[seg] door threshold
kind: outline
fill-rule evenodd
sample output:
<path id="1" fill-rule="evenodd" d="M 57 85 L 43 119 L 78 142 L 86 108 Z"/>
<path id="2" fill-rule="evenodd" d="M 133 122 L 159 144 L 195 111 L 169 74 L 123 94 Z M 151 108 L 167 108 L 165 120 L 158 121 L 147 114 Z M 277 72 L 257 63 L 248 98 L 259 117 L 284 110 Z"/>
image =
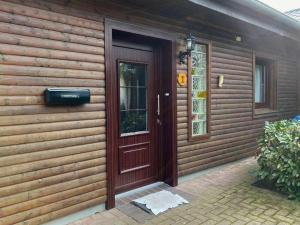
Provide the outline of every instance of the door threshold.
<path id="1" fill-rule="evenodd" d="M 141 187 L 125 192 L 121 193 L 116 195 L 116 199 L 124 198 L 129 196 L 137 194 L 137 193 L 146 191 L 150 189 L 159 187 L 161 185 L 165 183 L 163 182 L 157 182 Z"/>

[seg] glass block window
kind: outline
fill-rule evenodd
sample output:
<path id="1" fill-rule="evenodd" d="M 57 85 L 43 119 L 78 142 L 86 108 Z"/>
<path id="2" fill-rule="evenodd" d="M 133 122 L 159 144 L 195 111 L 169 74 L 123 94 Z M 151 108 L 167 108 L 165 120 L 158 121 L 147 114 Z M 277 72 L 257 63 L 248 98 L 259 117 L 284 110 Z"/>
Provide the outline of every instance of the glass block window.
<path id="1" fill-rule="evenodd" d="M 190 132 L 192 137 L 208 134 L 207 117 L 208 93 L 208 81 L 207 83 L 208 75 L 208 46 L 204 44 L 196 44 L 194 49 L 191 54 L 190 71 L 191 69 L 190 76 L 190 99 L 191 103 L 190 116 L 191 116 L 190 121 L 191 125 L 190 127 L 191 131 Z"/>

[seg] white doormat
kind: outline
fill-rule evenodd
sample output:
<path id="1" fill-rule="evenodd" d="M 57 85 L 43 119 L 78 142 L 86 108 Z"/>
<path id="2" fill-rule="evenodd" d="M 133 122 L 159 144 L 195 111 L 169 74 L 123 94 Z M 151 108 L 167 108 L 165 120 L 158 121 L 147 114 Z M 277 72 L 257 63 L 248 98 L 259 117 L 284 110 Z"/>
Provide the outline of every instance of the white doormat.
<path id="1" fill-rule="evenodd" d="M 145 210 L 149 212 L 149 211 L 153 213 L 154 215 L 158 215 L 160 213 L 164 212 L 169 209 L 174 208 L 180 205 L 185 203 L 185 204 L 189 203 L 188 201 L 177 194 L 174 194 L 171 192 L 163 190 L 164 191 L 157 192 L 140 198 L 133 201 L 134 204 Z"/>

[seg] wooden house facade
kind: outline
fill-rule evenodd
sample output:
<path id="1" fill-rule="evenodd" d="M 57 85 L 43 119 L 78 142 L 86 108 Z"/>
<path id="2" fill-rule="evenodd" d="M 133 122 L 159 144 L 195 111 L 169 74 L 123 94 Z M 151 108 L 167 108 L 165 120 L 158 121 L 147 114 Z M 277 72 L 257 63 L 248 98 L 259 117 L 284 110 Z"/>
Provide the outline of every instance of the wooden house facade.
<path id="1" fill-rule="evenodd" d="M 0 0 L 0 224 L 41 224 L 96 205 L 105 204 L 109 208 L 115 207 L 115 194 L 158 181 L 163 181 L 172 186 L 177 186 L 178 177 L 254 155 L 257 149 L 256 140 L 263 128 L 265 122 L 293 117 L 300 112 L 299 89 L 300 24 L 253 0 L 243 1 L 232 0 L 228 1 L 180 0 L 151 1 L 117 0 L 110 1 L 92 0 L 50 0 L 46 1 L 30 0 Z M 47 88 L 89 90 L 91 94 L 90 103 L 76 106 L 45 106 L 44 92 Z M 190 32 L 195 40 L 195 47 L 180 60 L 179 55 L 186 52 L 187 37 Z"/>

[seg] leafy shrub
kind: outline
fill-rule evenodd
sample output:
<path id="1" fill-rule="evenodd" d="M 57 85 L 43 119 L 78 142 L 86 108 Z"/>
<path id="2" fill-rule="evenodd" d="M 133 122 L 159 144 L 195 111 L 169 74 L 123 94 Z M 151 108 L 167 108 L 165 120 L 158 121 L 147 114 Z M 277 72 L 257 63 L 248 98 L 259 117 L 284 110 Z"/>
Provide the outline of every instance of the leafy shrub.
<path id="1" fill-rule="evenodd" d="M 296 123 L 288 120 L 284 120 L 271 123 L 267 123 L 265 127 L 264 133 L 259 140 L 259 149 L 260 149 L 258 161 L 259 166 L 258 173 L 258 178 L 265 181 L 270 184 L 273 184 L 278 191 L 288 194 L 290 199 L 296 199 L 300 200 L 300 122 Z"/>

